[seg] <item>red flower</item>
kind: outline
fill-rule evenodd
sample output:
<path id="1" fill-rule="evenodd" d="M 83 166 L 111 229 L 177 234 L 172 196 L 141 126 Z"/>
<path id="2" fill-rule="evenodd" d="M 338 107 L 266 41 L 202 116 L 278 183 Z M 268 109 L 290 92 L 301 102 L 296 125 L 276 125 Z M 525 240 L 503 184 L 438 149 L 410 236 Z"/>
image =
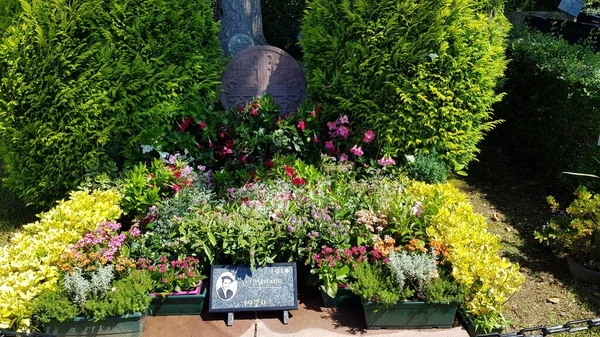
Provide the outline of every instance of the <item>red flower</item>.
<path id="1" fill-rule="evenodd" d="M 296 177 L 291 180 L 291 181 L 293 185 L 302 185 L 306 184 L 306 180 L 303 179 L 299 177 Z"/>
<path id="2" fill-rule="evenodd" d="M 173 188 L 176 194 L 180 192 L 181 190 L 181 186 L 177 185 L 178 184 L 173 184 L 172 188 Z"/>
<path id="3" fill-rule="evenodd" d="M 199 151 L 200 150 L 204 147 L 200 144 L 198 143 L 196 143 L 196 144 L 196 145 Z"/>
<path id="4" fill-rule="evenodd" d="M 294 169 L 286 165 L 284 165 L 284 170 L 285 170 L 287 175 L 290 177 L 292 177 L 293 176 L 295 172 Z"/>
<path id="5" fill-rule="evenodd" d="M 257 117 L 258 115 L 258 111 L 256 109 L 252 109 L 250 112 L 250 113 L 253 117 Z"/>
<path id="6" fill-rule="evenodd" d="M 183 121 L 181 125 L 179 125 L 179 130 L 182 132 L 184 132 L 187 128 L 192 119 L 193 118 L 187 117 L 183 120 Z"/>
<path id="7" fill-rule="evenodd" d="M 268 168 L 272 168 L 274 165 L 274 164 L 273 160 L 267 160 L 264 165 Z"/>
<path id="8" fill-rule="evenodd" d="M 198 124 L 201 130 L 204 130 L 206 128 L 206 124 L 203 122 L 199 122 Z"/>
<path id="9" fill-rule="evenodd" d="M 300 121 L 297 126 L 300 130 L 304 131 L 305 129 L 305 123 L 304 121 Z"/>
<path id="10" fill-rule="evenodd" d="M 179 171 L 175 172 L 174 172 L 173 176 L 176 178 L 180 178 L 181 176 L 181 172 Z"/>
<path id="11" fill-rule="evenodd" d="M 232 139 L 230 139 L 226 141 L 226 146 L 230 148 L 231 148 L 235 145 L 235 141 Z"/>

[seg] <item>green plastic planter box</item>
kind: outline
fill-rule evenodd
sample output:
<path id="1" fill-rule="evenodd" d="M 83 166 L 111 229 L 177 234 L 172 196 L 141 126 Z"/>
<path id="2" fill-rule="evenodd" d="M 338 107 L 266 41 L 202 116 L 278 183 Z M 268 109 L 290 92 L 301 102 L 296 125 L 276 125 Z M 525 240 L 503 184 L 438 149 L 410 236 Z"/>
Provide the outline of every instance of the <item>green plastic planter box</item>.
<path id="1" fill-rule="evenodd" d="M 135 313 L 133 314 L 118 316 L 111 316 L 96 322 L 92 319 L 81 317 L 77 317 L 70 321 L 64 322 L 52 321 L 44 326 L 46 333 L 54 335 L 58 337 L 90 337 L 94 336 L 127 337 L 141 337 L 144 330 L 146 315 L 141 313 Z"/>
<path id="2" fill-rule="evenodd" d="M 480 329 L 476 329 L 473 321 L 465 315 L 463 309 L 458 309 L 457 313 L 457 317 L 463 327 L 467 332 L 470 337 L 475 337 L 481 334 L 485 334 L 487 333 L 484 331 Z M 487 332 L 488 333 L 496 333 L 501 334 L 505 330 L 501 328 L 497 328 L 499 329 L 494 329 L 490 332 Z"/>
<path id="3" fill-rule="evenodd" d="M 336 295 L 333 299 L 328 295 L 321 289 L 320 289 L 322 300 L 323 298 L 324 307 L 330 308 L 339 307 L 355 307 L 357 308 L 361 306 L 361 301 L 360 297 L 353 293 L 348 285 L 338 285 L 338 290 Z"/>
<path id="4" fill-rule="evenodd" d="M 455 315 L 460 302 L 454 302 L 449 304 L 414 302 L 399 302 L 391 307 L 385 307 L 378 303 L 372 302 L 362 302 L 366 320 L 367 329 L 377 329 L 388 328 L 393 329 L 416 328 L 451 328 L 453 324 Z"/>
<path id="5" fill-rule="evenodd" d="M 152 315 L 157 316 L 193 315 L 200 315 L 203 309 L 207 291 L 206 286 L 201 293 L 202 285 L 202 281 L 200 281 L 199 285 L 195 290 L 186 292 L 175 292 L 170 294 L 165 297 L 161 297 L 155 294 L 152 294 L 154 297 L 150 304 L 150 311 Z"/>

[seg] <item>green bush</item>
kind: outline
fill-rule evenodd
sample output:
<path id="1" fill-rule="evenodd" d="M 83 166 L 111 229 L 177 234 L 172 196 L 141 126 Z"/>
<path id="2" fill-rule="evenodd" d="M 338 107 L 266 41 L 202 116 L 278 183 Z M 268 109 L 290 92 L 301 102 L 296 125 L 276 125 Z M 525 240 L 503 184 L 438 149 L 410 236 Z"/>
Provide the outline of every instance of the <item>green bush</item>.
<path id="1" fill-rule="evenodd" d="M 177 117 L 213 101 L 216 96 L 222 67 L 216 23 L 208 0 L 137 0 L 125 2 L 114 0 L 26 0 L 21 2 L 23 10 L 16 23 L 7 29 L 0 47 L 0 142 L 7 177 L 4 181 L 28 203 L 48 204 L 78 184 L 86 174 L 93 175 L 130 164 L 141 155 L 139 136 L 144 129 L 169 128 Z"/>
<path id="2" fill-rule="evenodd" d="M 355 125 L 374 130 L 380 145 L 386 145 L 390 155 L 415 154 L 421 149 L 429 150 L 437 149 L 442 159 L 452 167 L 464 166 L 476 157 L 478 141 L 497 123 L 491 121 L 491 105 L 501 99 L 494 89 L 505 68 L 505 39 L 509 25 L 501 10 L 501 2 L 469 0 L 429 0 L 416 2 L 408 0 L 315 0 L 310 2 L 302 26 L 304 59 L 308 67 L 308 85 L 310 93 L 319 101 L 331 104 L 334 115 L 347 114 Z"/>
<path id="3" fill-rule="evenodd" d="M 0 40 L 3 33 L 10 25 L 15 16 L 20 12 L 20 6 L 18 0 L 4 0 L 0 2 Z"/>
<path id="4" fill-rule="evenodd" d="M 600 132 L 600 74 L 597 70 L 600 66 L 600 55 L 582 46 L 570 45 L 564 40 L 522 28 L 514 30 L 509 49 L 509 56 L 512 60 L 507 70 L 507 80 L 503 88 L 508 93 L 503 101 L 495 108 L 498 117 L 507 120 L 494 134 L 500 143 L 513 158 L 532 165 L 543 176 L 556 181 L 562 171 L 573 171 L 592 174 L 600 174 L 600 148 L 597 143 Z M 596 179 L 573 181 L 579 183 L 598 183 Z"/>
<path id="5" fill-rule="evenodd" d="M 298 35 L 300 31 L 300 25 L 303 14 L 306 7 L 306 0 L 262 0 L 261 5 L 263 20 L 263 29 L 265 37 L 270 44 L 284 50 L 295 57 L 301 56 L 301 49 L 298 43 Z"/>
<path id="6" fill-rule="evenodd" d="M 448 170 L 444 163 L 439 159 L 437 154 L 434 152 L 429 154 L 420 154 L 416 155 L 413 163 L 408 167 L 408 176 L 412 179 L 432 184 L 447 182 L 448 174 Z"/>

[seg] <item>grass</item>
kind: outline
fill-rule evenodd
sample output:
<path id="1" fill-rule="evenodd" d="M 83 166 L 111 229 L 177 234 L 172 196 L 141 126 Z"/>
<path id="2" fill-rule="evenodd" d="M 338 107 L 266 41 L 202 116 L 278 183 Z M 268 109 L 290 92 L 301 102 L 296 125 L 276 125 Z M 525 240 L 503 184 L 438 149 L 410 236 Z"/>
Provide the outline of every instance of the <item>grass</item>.
<path id="1" fill-rule="evenodd" d="M 23 225 L 36 220 L 35 216 L 36 212 L 34 208 L 30 207 L 26 207 L 24 203 L 19 200 L 13 193 L 0 184 L 0 247 L 5 245 L 13 234 Z M 2 177 L 0 169 L 0 178 Z"/>
<path id="2" fill-rule="evenodd" d="M 551 216 L 550 210 L 545 201 L 546 196 L 559 193 L 560 189 L 536 180 L 535 173 L 504 159 L 494 151 L 484 150 L 485 157 L 478 163 L 472 164 L 467 179 L 451 182 L 468 195 L 476 211 L 484 215 L 488 219 L 489 231 L 502 237 L 503 255 L 512 261 L 519 263 L 526 280 L 519 291 L 506 302 L 506 316 L 512 323 L 506 332 L 515 332 L 523 328 L 561 325 L 569 321 L 600 317 L 600 286 L 586 284 L 575 279 L 569 271 L 566 261 L 556 257 L 547 249 L 537 242 L 533 236 L 533 231 L 545 223 Z M 600 328 L 590 331 L 560 334 L 553 336 L 600 336 Z"/>

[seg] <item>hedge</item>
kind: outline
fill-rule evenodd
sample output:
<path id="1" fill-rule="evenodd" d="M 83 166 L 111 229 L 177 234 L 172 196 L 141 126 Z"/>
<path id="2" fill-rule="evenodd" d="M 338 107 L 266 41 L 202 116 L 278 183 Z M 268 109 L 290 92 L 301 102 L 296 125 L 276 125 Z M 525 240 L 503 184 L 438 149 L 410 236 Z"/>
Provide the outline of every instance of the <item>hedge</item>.
<path id="1" fill-rule="evenodd" d="M 507 70 L 507 80 L 503 88 L 507 93 L 503 101 L 496 106 L 497 117 L 507 120 L 495 133 L 496 140 L 516 159 L 530 164 L 544 177 L 556 180 L 561 177 L 561 171 L 572 171 L 593 174 L 600 174 L 600 148 L 597 144 L 600 131 L 600 56 L 582 45 L 570 45 L 564 40 L 520 27 L 513 31 L 508 54 L 512 60 Z M 593 180 L 581 180 L 577 182 L 593 183 Z"/>

